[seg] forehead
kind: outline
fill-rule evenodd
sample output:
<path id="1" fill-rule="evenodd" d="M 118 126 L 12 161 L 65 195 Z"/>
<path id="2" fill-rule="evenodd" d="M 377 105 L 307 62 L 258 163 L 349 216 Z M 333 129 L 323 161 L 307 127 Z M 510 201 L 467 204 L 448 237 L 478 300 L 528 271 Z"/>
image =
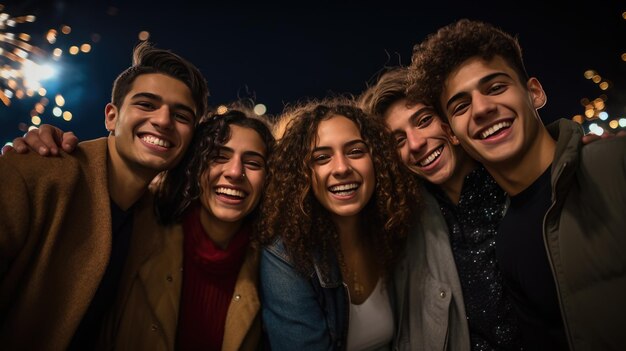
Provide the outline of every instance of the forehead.
<path id="1" fill-rule="evenodd" d="M 449 74 L 447 81 L 448 85 L 452 84 L 459 85 L 476 83 L 479 79 L 496 72 L 502 72 L 507 74 L 512 77 L 517 77 L 514 68 L 510 66 L 506 60 L 500 56 L 496 56 L 489 60 L 478 57 L 473 57 L 465 61 Z"/>
<path id="2" fill-rule="evenodd" d="M 401 99 L 391 104 L 387 110 L 384 115 L 384 120 L 387 125 L 391 130 L 402 129 L 410 124 L 410 120 L 413 115 L 419 110 L 427 106 L 422 103 L 410 104 L 407 99 Z"/>
<path id="3" fill-rule="evenodd" d="M 236 125 L 230 125 L 230 139 L 223 145 L 237 152 L 244 152 L 253 151 L 262 155 L 266 155 L 266 146 L 262 138 L 256 130 L 247 127 L 243 127 Z"/>
<path id="4" fill-rule="evenodd" d="M 193 99 L 191 91 L 187 85 L 181 81 L 165 74 L 157 73 L 150 73 L 148 74 L 143 74 L 136 77 L 127 96 L 131 97 L 139 93 L 149 93 L 160 96 L 162 98 L 167 102 L 181 103 L 195 109 L 195 103 Z"/>
<path id="5" fill-rule="evenodd" d="M 465 61 L 449 74 L 445 82 L 440 101 L 445 109 L 448 99 L 461 93 L 467 93 L 475 88 L 479 88 L 492 81 L 484 79 L 489 76 L 496 76 L 496 74 L 501 73 L 498 77 L 503 77 L 507 76 L 518 81 L 518 77 L 514 69 L 500 56 L 496 56 L 488 61 L 479 57 L 473 57 Z"/>
<path id="6" fill-rule="evenodd" d="M 351 120 L 343 116 L 337 115 L 320 122 L 317 129 L 317 136 L 315 139 L 315 147 L 322 145 L 343 144 L 344 142 L 356 139 L 361 139 L 361 134 L 356 124 Z"/>

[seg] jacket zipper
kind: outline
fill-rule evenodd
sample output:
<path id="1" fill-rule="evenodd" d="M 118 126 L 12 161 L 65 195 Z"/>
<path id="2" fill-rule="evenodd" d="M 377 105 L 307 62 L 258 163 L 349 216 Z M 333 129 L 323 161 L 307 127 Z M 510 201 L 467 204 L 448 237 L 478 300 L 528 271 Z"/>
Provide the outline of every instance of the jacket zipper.
<path id="1" fill-rule="evenodd" d="M 556 186 L 568 162 L 565 162 L 560 168 L 558 174 L 554 178 L 555 180 L 553 185 L 552 194 L 554 194 L 554 199 L 543 219 L 543 239 L 550 267 L 554 278 L 557 291 L 557 296 L 562 317 L 564 329 L 570 350 L 574 350 L 573 342 L 569 328 L 561 296 L 561 291 L 559 283 L 552 258 L 550 247 L 549 248 L 547 237 L 547 220 L 556 204 Z"/>

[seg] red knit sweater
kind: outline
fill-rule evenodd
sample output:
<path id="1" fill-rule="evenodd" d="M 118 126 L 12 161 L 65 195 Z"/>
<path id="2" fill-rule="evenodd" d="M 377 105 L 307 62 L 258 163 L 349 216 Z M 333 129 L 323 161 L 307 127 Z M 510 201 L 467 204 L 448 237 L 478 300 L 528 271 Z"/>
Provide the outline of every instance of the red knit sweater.
<path id="1" fill-rule="evenodd" d="M 249 231 L 247 227 L 243 227 L 231 240 L 227 249 L 223 250 L 215 245 L 204 231 L 200 221 L 200 207 L 198 206 L 188 212 L 183 221 L 184 234 L 183 277 L 180 306 L 180 312 L 178 324 L 177 349 L 182 350 L 221 350 L 227 311 L 232 297 L 236 280 L 243 261 L 249 239 Z"/>

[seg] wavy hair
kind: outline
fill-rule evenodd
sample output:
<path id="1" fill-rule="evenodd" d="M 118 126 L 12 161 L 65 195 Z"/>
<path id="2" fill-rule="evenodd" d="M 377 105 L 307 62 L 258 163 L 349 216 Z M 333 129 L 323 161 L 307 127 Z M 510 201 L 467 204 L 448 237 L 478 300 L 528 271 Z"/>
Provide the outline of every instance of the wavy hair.
<path id="1" fill-rule="evenodd" d="M 399 160 L 393 139 L 380 121 L 365 114 L 351 98 L 335 97 L 322 100 L 314 100 L 286 109 L 290 122 L 269 161 L 269 182 L 262 205 L 258 231 L 261 243 L 269 244 L 278 238 L 282 240 L 297 270 L 305 276 L 311 273 L 316 261 L 323 272 L 328 273 L 332 258 L 336 256 L 343 265 L 343 258 L 339 244 L 339 234 L 329 212 L 317 200 L 312 189 L 311 146 L 315 139 L 320 122 L 336 116 L 343 116 L 354 122 L 369 148 L 375 171 L 375 189 L 371 199 L 360 214 L 363 222 L 365 241 L 373 247 L 380 266 L 387 275 L 397 258 L 404 244 L 414 206 L 418 203 L 418 194 L 415 181 Z"/>
<path id="2" fill-rule="evenodd" d="M 373 115 L 380 118 L 385 118 L 385 114 L 390 107 L 396 102 L 407 97 L 406 92 L 408 85 L 408 67 L 397 66 L 388 69 L 382 72 L 375 83 L 369 86 L 359 97 L 357 101 L 360 108 Z"/>
<path id="3" fill-rule="evenodd" d="M 111 96 L 111 103 L 120 109 L 123 104 L 125 97 L 129 93 L 136 78 L 142 75 L 158 73 L 167 75 L 182 82 L 189 88 L 196 107 L 195 118 L 196 124 L 208 111 L 207 100 L 209 93 L 206 80 L 197 67 L 183 58 L 167 50 L 155 48 L 149 43 L 144 41 L 137 45 L 133 51 L 133 61 L 132 66 L 128 68 L 118 75 L 113 85 Z"/>
<path id="4" fill-rule="evenodd" d="M 201 175 L 209 168 L 211 159 L 216 156 L 222 146 L 227 143 L 231 136 L 231 125 L 236 125 L 245 128 L 250 128 L 259 134 L 266 147 L 268 157 L 272 154 L 275 142 L 269 122 L 242 109 L 230 109 L 222 114 L 215 113 L 210 115 L 199 124 L 195 132 L 193 141 L 183 159 L 175 168 L 162 173 L 162 177 L 158 183 L 155 195 L 155 210 L 159 221 L 163 224 L 172 224 L 180 221 L 185 211 L 191 203 L 199 198 L 202 191 L 200 183 Z M 258 214 L 258 207 L 246 217 L 246 221 L 254 221 Z"/>

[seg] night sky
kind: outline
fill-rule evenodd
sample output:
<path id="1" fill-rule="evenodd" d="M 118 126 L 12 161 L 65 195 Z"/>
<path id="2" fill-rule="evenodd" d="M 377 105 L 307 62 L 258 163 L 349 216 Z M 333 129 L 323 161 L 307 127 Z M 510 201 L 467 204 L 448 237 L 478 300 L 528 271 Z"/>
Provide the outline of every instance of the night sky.
<path id="1" fill-rule="evenodd" d="M 531 75 L 538 77 L 547 93 L 549 102 L 540 113 L 545 122 L 584 113 L 581 98 L 593 99 L 605 93 L 608 97 L 606 110 L 610 116 L 626 117 L 626 64 L 619 56 L 626 51 L 626 20 L 621 17 L 626 8 L 617 1 L 594 1 L 583 7 L 554 7 L 545 1 L 503 1 L 496 3 L 476 1 L 437 1 L 420 9 L 418 0 L 406 3 L 387 1 L 297 3 L 268 5 L 233 2 L 217 4 L 192 5 L 184 1 L 161 2 L 157 1 L 0 1 L 10 16 L 35 15 L 38 20 L 0 31 L 31 34 L 30 43 L 50 52 L 57 46 L 65 52 L 57 63 L 61 69 L 57 77 L 43 83 L 51 103 L 41 116 L 42 122 L 56 125 L 65 130 L 72 130 L 83 140 L 107 135 L 104 126 L 104 106 L 109 101 L 112 82 L 119 73 L 130 65 L 132 49 L 139 42 L 138 33 L 145 30 L 150 33 L 150 41 L 158 47 L 172 50 L 196 64 L 207 78 L 211 94 L 208 102 L 214 106 L 241 98 L 251 98 L 266 105 L 270 115 L 279 114 L 284 105 L 309 97 L 321 97 L 332 94 L 361 92 L 383 67 L 409 63 L 412 46 L 440 27 L 461 18 L 468 18 L 488 21 L 518 36 L 524 52 L 527 69 Z M 8 107 L 0 102 L 0 140 L 2 144 L 24 133 L 19 127 L 31 125 L 30 111 L 39 98 L 13 99 Z M 50 114 L 55 93 L 61 93 L 66 101 L 64 108 L 74 115 L 69 122 Z M 582 75 L 588 69 L 594 69 L 613 84 L 604 92 Z M 60 36 L 53 46 L 44 41 L 47 29 L 70 25 L 73 32 Z M 91 43 L 91 53 L 73 56 L 66 53 L 68 46 Z M 0 57 L 0 66 L 7 63 L 6 57 Z M 8 44 L 0 42 L 5 51 Z M 100 40 L 94 42 L 94 33 Z"/>

